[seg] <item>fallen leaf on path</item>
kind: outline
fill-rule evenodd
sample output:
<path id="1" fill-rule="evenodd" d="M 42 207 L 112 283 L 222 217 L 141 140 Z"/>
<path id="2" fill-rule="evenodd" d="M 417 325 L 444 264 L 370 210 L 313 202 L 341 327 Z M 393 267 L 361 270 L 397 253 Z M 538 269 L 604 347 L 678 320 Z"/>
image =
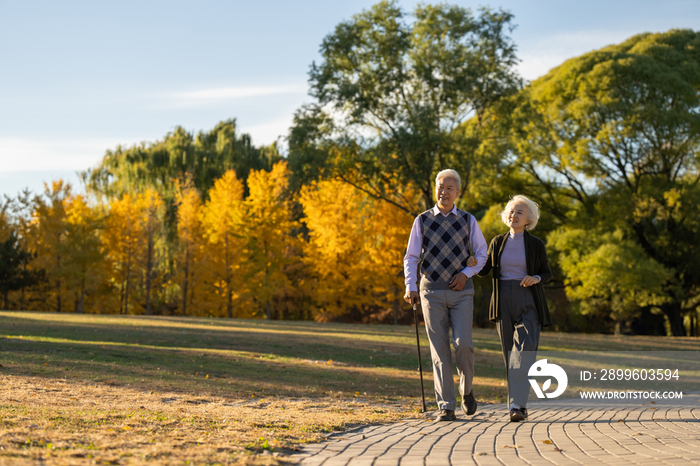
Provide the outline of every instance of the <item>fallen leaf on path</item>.
<path id="1" fill-rule="evenodd" d="M 554 443 L 550 440 L 543 440 L 542 443 L 549 444 L 551 444 Z"/>
<path id="2" fill-rule="evenodd" d="M 551 451 L 559 452 L 563 452 L 564 451 L 563 449 L 555 448 Z"/>
<path id="3" fill-rule="evenodd" d="M 522 448 L 521 446 L 515 445 L 503 445 L 502 448 Z"/>

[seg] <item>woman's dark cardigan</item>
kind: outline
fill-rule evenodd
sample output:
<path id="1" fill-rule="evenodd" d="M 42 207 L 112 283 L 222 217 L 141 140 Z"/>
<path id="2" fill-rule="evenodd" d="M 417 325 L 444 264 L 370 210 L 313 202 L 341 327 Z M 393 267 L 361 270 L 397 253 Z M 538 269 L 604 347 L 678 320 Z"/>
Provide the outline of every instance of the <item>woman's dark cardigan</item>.
<path id="1" fill-rule="evenodd" d="M 552 276 L 547 257 L 544 242 L 524 230 L 524 243 L 526 255 L 526 264 L 528 276 L 539 275 L 541 279 L 538 283 L 529 287 L 532 292 L 540 323 L 543 327 L 552 326 L 551 318 L 544 292 L 543 284 L 551 280 Z M 500 235 L 494 237 L 489 246 L 487 263 L 477 275 L 486 276 L 493 268 L 492 282 L 493 288 L 489 312 L 489 320 L 496 323 L 501 319 L 500 302 L 499 298 L 500 292 L 500 259 L 510 232 Z"/>

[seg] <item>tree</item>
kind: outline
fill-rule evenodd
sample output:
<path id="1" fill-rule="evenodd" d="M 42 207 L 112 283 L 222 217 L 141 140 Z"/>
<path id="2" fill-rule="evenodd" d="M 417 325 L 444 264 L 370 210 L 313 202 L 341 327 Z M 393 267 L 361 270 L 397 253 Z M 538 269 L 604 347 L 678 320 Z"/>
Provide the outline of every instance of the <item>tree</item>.
<path id="1" fill-rule="evenodd" d="M 33 221 L 32 217 L 36 204 L 36 198 L 28 188 L 18 194 L 17 198 L 12 199 L 11 204 L 13 229 L 17 234 L 17 241 L 22 249 L 31 253 L 22 263 L 22 269 L 25 274 L 36 274 L 37 279 L 33 283 L 26 285 L 20 287 L 19 309 L 26 309 L 26 292 L 28 287 L 36 285 L 42 282 L 45 278 L 45 272 L 43 269 L 35 270 L 30 269 L 29 264 L 36 256 L 36 252 L 31 249 L 32 239 L 37 237 L 36 222 Z"/>
<path id="2" fill-rule="evenodd" d="M 620 230 L 610 233 L 593 229 L 576 229 L 562 228 L 549 235 L 549 245 L 559 253 L 559 264 L 566 276 L 565 283 L 568 297 L 582 301 L 584 314 L 592 314 L 602 310 L 607 318 L 614 322 L 615 335 L 620 333 L 622 324 L 636 315 L 640 308 L 663 305 L 669 298 L 663 293 L 663 285 L 673 277 L 673 272 L 646 255 L 641 247 Z"/>
<path id="3" fill-rule="evenodd" d="M 66 200 L 70 199 L 72 189 L 70 184 L 59 180 L 51 183 L 50 187 L 45 182 L 44 198 L 37 198 L 33 218 L 36 228 L 36 239 L 35 247 L 38 255 L 37 260 L 39 266 L 47 271 L 48 278 L 53 282 L 53 296 L 55 300 L 55 308 L 57 312 L 62 312 L 62 298 L 65 287 L 65 277 L 66 273 L 64 261 L 67 251 L 65 241 L 65 206 Z"/>
<path id="4" fill-rule="evenodd" d="M 658 305 L 667 317 L 674 335 L 685 335 L 683 314 L 694 311 L 700 292 L 700 253 L 696 239 L 700 233 L 700 129 L 700 33 L 689 30 L 672 30 L 666 33 L 637 35 L 619 45 L 610 46 L 569 60 L 534 82 L 519 97 L 520 103 L 509 123 L 512 137 L 509 161 L 529 175 L 540 197 L 539 201 L 564 224 L 593 232 L 591 225 L 599 225 L 604 234 L 621 234 L 636 245 L 636 252 L 645 254 L 641 261 L 652 261 L 673 274 L 663 282 Z"/>
<path id="5" fill-rule="evenodd" d="M 249 135 L 237 133 L 236 120 L 232 119 L 218 123 L 210 132 L 201 132 L 195 135 L 178 126 L 161 140 L 150 143 L 143 143 L 129 147 L 118 146 L 113 150 L 108 150 L 99 165 L 82 173 L 81 177 L 91 193 L 108 198 L 117 197 L 136 191 L 143 192 L 147 189 L 154 189 L 160 194 L 167 207 L 175 203 L 179 182 L 189 179 L 200 192 L 207 193 L 213 186 L 215 180 L 231 169 L 235 170 L 239 179 L 245 180 L 250 169 L 270 169 L 280 158 L 275 145 L 267 147 L 254 147 Z"/>
<path id="6" fill-rule="evenodd" d="M 98 233 L 101 226 L 101 220 L 96 210 L 89 206 L 81 194 L 66 200 L 65 205 L 66 216 L 65 221 L 65 248 L 68 252 L 66 255 L 65 266 L 68 287 L 76 290 L 75 310 L 80 313 L 84 313 L 84 303 L 86 290 L 95 288 L 99 279 L 98 266 L 104 258 L 101 248 L 101 243 Z"/>
<path id="7" fill-rule="evenodd" d="M 243 287 L 241 282 L 242 269 L 247 253 L 244 249 L 245 244 L 241 233 L 244 227 L 243 222 L 244 213 L 243 198 L 244 186 L 233 170 L 229 170 L 221 178 L 216 180 L 213 187 L 209 192 L 209 200 L 204 207 L 202 221 L 209 244 L 212 272 L 215 277 L 214 287 L 225 299 L 227 316 L 232 319 L 234 295 L 241 296 Z"/>
<path id="8" fill-rule="evenodd" d="M 141 230 L 140 214 L 136 199 L 129 194 L 125 194 L 121 199 L 115 199 L 111 202 L 108 215 L 105 221 L 105 227 L 102 234 L 102 239 L 107 257 L 111 265 L 112 282 L 120 288 L 120 310 L 125 314 L 129 314 L 129 299 L 132 286 L 133 269 L 142 249 L 142 242 L 143 234 Z"/>
<path id="9" fill-rule="evenodd" d="M 27 251 L 22 249 L 14 232 L 12 232 L 7 240 L 0 242 L 0 293 L 2 294 L 4 301 L 3 309 L 8 310 L 8 295 L 10 291 L 18 290 L 31 285 L 35 283 L 43 277 L 43 271 L 27 271 L 22 266 L 31 259 L 32 255 Z"/>
<path id="10" fill-rule="evenodd" d="M 268 320 L 272 318 L 271 311 L 271 299 L 278 291 L 290 285 L 290 281 L 284 272 L 284 267 L 294 258 L 290 258 L 290 249 L 293 243 L 292 230 L 297 224 L 291 220 L 291 209 L 285 197 L 288 186 L 288 171 L 286 162 L 277 162 L 269 173 L 263 170 L 251 172 L 248 178 L 249 194 L 245 202 L 246 215 L 245 220 L 245 229 L 249 258 L 247 267 L 246 280 L 258 302 L 264 304 L 265 314 Z"/>
<path id="11" fill-rule="evenodd" d="M 393 310 L 394 324 L 398 324 L 400 308 L 402 304 L 405 290 L 403 267 L 403 258 L 405 254 L 407 241 L 414 219 L 412 215 L 390 203 L 378 199 L 374 204 L 374 211 L 370 216 L 367 232 L 368 240 L 365 246 L 369 261 L 369 270 L 374 277 L 375 303 L 391 306 Z M 420 193 L 410 187 L 402 191 L 402 197 L 408 201 L 406 205 L 416 210 L 421 201 Z"/>
<path id="12" fill-rule="evenodd" d="M 310 72 L 311 93 L 318 102 L 297 112 L 290 140 L 290 162 L 294 168 L 308 168 L 306 161 L 317 161 L 334 167 L 334 175 L 375 197 L 386 200 L 405 210 L 409 208 L 402 199 L 394 197 L 387 176 L 397 175 L 400 186 L 412 185 L 422 193 L 424 209 L 433 204 L 433 178 L 439 169 L 452 165 L 469 178 L 472 147 L 479 141 L 481 128 L 489 122 L 494 103 L 518 90 L 521 83 L 513 68 L 516 63 L 515 46 L 507 34 L 513 29 L 511 13 L 482 9 L 478 18 L 469 9 L 445 5 L 422 5 L 417 7 L 411 22 L 394 1 L 383 1 L 337 26 L 334 32 L 325 38 L 321 46 L 322 63 L 312 64 Z M 325 160 L 316 147 L 303 138 L 334 140 L 334 151 L 327 150 Z M 469 132 L 459 129 L 461 124 L 473 116 L 479 123 Z"/>
<path id="13" fill-rule="evenodd" d="M 143 283 L 145 290 L 145 307 L 146 315 L 151 315 L 152 311 L 151 306 L 151 292 L 155 278 L 155 273 L 157 269 L 156 244 L 162 237 L 164 206 L 161 196 L 154 189 L 148 189 L 137 195 L 137 208 L 139 212 L 139 229 L 143 236 L 142 239 L 143 248 L 141 258 L 141 267 L 143 271 L 144 279 Z"/>
<path id="14" fill-rule="evenodd" d="M 304 246 L 304 260 L 309 266 L 315 278 L 307 284 L 313 291 L 317 308 L 316 319 L 329 320 L 343 315 L 354 314 L 355 319 L 368 317 L 368 313 L 381 308 L 396 307 L 398 297 L 403 296 L 402 258 L 413 218 L 410 214 L 390 203 L 376 199 L 340 180 L 324 180 L 303 188 L 300 197 L 304 212 L 303 222 L 308 229 L 308 241 Z M 420 194 L 409 188 L 399 194 L 414 202 L 419 202 Z"/>
<path id="15" fill-rule="evenodd" d="M 177 221 L 177 229 L 180 246 L 178 262 L 181 275 L 182 309 L 182 315 L 187 315 L 188 293 L 190 306 L 193 301 L 198 269 L 204 259 L 202 213 L 203 205 L 199 194 L 195 188 L 190 185 L 183 185 L 179 191 L 178 196 Z"/>
<path id="16" fill-rule="evenodd" d="M 369 219 L 370 206 L 366 195 L 348 184 L 337 180 L 327 180 L 315 183 L 302 189 L 300 199 L 304 212 L 303 222 L 309 230 L 307 243 L 304 248 L 304 259 L 310 266 L 316 278 L 309 285 L 313 290 L 318 310 L 316 314 L 317 319 L 328 320 L 348 312 L 353 309 L 362 310 L 373 301 L 370 288 L 375 277 L 369 271 L 367 254 L 364 247 Z"/>

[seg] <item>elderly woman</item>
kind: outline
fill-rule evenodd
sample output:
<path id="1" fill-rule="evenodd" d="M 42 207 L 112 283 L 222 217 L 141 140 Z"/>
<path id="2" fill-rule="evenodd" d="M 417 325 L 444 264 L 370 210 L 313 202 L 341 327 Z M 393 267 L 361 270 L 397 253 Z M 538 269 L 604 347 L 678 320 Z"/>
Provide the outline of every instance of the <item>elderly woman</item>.
<path id="1" fill-rule="evenodd" d="M 510 200 L 501 214 L 502 220 L 511 230 L 493 238 L 488 249 L 488 261 L 478 275 L 485 276 L 492 270 L 493 288 L 488 319 L 496 323 L 501 341 L 508 383 L 511 422 L 521 421 L 528 418 L 526 406 L 529 393 L 528 370 L 535 361 L 541 327 L 551 326 L 551 319 L 542 285 L 552 278 L 543 241 L 529 233 L 537 224 L 540 216 L 538 205 L 523 195 L 517 195 Z"/>

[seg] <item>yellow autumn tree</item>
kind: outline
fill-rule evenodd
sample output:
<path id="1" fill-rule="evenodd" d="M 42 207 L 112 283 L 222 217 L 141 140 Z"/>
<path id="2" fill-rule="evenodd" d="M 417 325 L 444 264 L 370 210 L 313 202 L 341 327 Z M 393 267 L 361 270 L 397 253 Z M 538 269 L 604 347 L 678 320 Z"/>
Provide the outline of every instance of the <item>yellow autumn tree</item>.
<path id="1" fill-rule="evenodd" d="M 243 198 L 244 188 L 242 183 L 236 176 L 235 171 L 229 170 L 220 178 L 215 181 L 214 187 L 209 190 L 209 199 L 206 203 L 203 210 L 202 222 L 207 240 L 207 250 L 210 260 L 210 270 L 215 294 L 225 301 L 226 314 L 229 318 L 233 318 L 233 304 L 244 292 L 243 288 L 242 271 L 247 253 L 244 249 L 245 243 L 242 233 L 244 212 L 244 203 Z"/>
<path id="2" fill-rule="evenodd" d="M 372 294 L 373 282 L 375 278 L 369 268 L 369 257 L 365 247 L 369 226 L 372 207 L 370 199 L 364 193 L 341 181 L 331 180 L 315 183 L 302 189 L 300 199 L 304 214 L 303 220 L 309 231 L 309 240 L 304 247 L 304 259 L 309 265 L 316 278 L 309 284 L 317 302 L 318 309 L 315 317 L 319 320 L 328 320 L 345 313 L 354 308 L 361 310 L 374 301 Z"/>
<path id="3" fill-rule="evenodd" d="M 143 247 L 139 256 L 139 262 L 143 278 L 142 284 L 145 295 L 145 311 L 146 315 L 152 315 L 152 291 L 154 284 L 160 278 L 158 274 L 159 267 L 156 249 L 163 236 L 164 204 L 162 198 L 158 192 L 152 189 L 148 189 L 143 192 L 138 194 L 136 203 L 139 214 L 139 221 Z"/>
<path id="4" fill-rule="evenodd" d="M 64 224 L 66 216 L 65 203 L 71 196 L 71 185 L 60 180 L 52 182 L 50 186 L 45 183 L 44 198 L 37 198 L 32 216 L 35 235 L 32 239 L 30 249 L 36 251 L 37 255 L 35 262 L 38 268 L 42 268 L 46 271 L 50 286 L 39 291 L 35 299 L 53 308 L 58 312 L 62 312 L 66 294 L 66 275 L 65 260 L 68 250 L 65 241 L 66 229 Z"/>
<path id="5" fill-rule="evenodd" d="M 202 223 L 203 205 L 199 194 L 195 188 L 189 185 L 180 186 L 177 196 L 177 230 L 179 245 L 177 261 L 178 267 L 178 280 L 181 290 L 181 315 L 187 315 L 188 303 L 191 308 L 195 300 L 196 295 L 198 298 L 199 284 L 201 282 L 200 271 L 206 259 L 203 240 L 204 230 Z"/>
<path id="6" fill-rule="evenodd" d="M 393 318 L 395 325 L 398 321 L 405 291 L 403 268 L 403 260 L 408 238 L 414 220 L 414 216 L 388 202 L 380 200 L 373 200 L 374 208 L 368 226 L 368 237 L 364 246 L 368 256 L 369 270 L 375 277 L 374 288 L 377 304 L 383 307 L 390 307 L 393 311 Z M 410 186 L 401 191 L 402 199 L 417 212 L 422 201 L 421 194 Z"/>
<path id="7" fill-rule="evenodd" d="M 102 234 L 102 241 L 105 254 L 109 263 L 110 281 L 113 286 L 118 289 L 120 298 L 119 309 L 120 313 L 128 314 L 132 308 L 129 301 L 134 284 L 133 282 L 134 270 L 139 257 L 142 246 L 142 235 L 139 209 L 137 199 L 126 193 L 121 199 L 114 199 L 110 204 L 109 211 Z"/>
<path id="8" fill-rule="evenodd" d="M 292 221 L 289 203 L 284 197 L 288 186 L 289 171 L 286 162 L 277 162 L 270 172 L 263 170 L 252 170 L 247 180 L 249 194 L 245 201 L 246 215 L 244 224 L 245 228 L 248 257 L 245 276 L 246 281 L 256 301 L 263 306 L 267 320 L 272 318 L 271 301 L 276 293 L 290 285 L 290 281 L 285 273 L 284 268 L 291 260 L 291 247 L 294 240 L 290 233 L 297 224 Z"/>
<path id="9" fill-rule="evenodd" d="M 327 320 L 356 310 L 365 315 L 372 310 L 393 310 L 395 322 L 398 316 L 404 291 L 403 264 L 406 243 L 413 221 L 412 215 L 386 201 L 375 199 L 346 183 L 336 180 L 317 182 L 302 189 L 300 201 L 304 210 L 304 222 L 309 230 L 309 239 L 304 248 L 304 258 L 317 277 L 311 284 L 319 307 L 316 318 L 320 320 Z M 409 187 L 399 193 L 406 202 L 417 207 L 421 199 L 420 193 Z"/>
<path id="10" fill-rule="evenodd" d="M 75 312 L 83 313 L 85 308 L 84 304 L 86 292 L 91 293 L 99 287 L 102 276 L 100 267 L 104 258 L 98 233 L 101 220 L 97 210 L 88 205 L 81 194 L 64 200 L 66 217 L 64 222 L 65 226 L 65 248 L 67 252 L 64 264 L 67 289 L 74 294 L 75 299 L 74 306 Z"/>

